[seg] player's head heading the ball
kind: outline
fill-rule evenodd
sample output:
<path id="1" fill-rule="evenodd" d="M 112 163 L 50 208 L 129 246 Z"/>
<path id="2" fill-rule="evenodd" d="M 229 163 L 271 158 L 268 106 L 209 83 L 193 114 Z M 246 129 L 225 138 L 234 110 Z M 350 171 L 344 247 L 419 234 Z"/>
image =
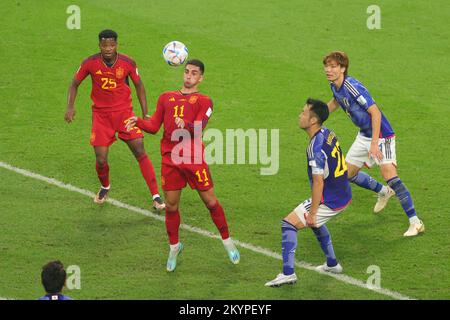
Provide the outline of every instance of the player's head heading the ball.
<path id="1" fill-rule="evenodd" d="M 189 64 L 190 65 L 197 66 L 203 76 L 205 69 L 204 63 L 201 61 L 197 59 L 192 59 L 186 62 L 185 70 Z"/>
<path id="2" fill-rule="evenodd" d="M 98 36 L 100 42 L 103 40 L 110 39 L 114 39 L 112 40 L 117 41 L 118 35 L 115 31 L 108 29 L 101 31 Z"/>
<path id="3" fill-rule="evenodd" d="M 203 80 L 203 76 L 205 68 L 203 62 L 197 59 L 193 59 L 188 61 L 187 61 L 185 66 L 184 73 L 184 90 L 188 89 L 190 91 L 194 90 L 195 92 L 197 89 L 197 87 L 202 80 Z"/>
<path id="4" fill-rule="evenodd" d="M 66 278 L 66 272 L 62 263 L 58 260 L 52 261 L 42 267 L 41 278 L 42 284 L 45 290 L 49 294 L 56 294 L 61 292 L 65 284 Z"/>
<path id="5" fill-rule="evenodd" d="M 347 76 L 349 65 L 349 61 L 348 57 L 346 53 L 341 51 L 334 51 L 326 55 L 323 59 L 323 64 L 325 67 L 330 66 L 338 66 L 341 68 L 346 68 L 343 72 L 345 77 L 346 76 Z"/>

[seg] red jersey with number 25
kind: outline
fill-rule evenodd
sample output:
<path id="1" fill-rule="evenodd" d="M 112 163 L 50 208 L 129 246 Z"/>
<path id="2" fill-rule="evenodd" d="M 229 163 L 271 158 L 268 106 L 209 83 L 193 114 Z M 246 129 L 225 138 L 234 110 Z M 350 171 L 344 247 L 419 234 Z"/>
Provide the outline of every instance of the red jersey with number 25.
<path id="1" fill-rule="evenodd" d="M 117 59 L 111 67 L 107 66 L 104 61 L 103 62 L 100 52 L 84 60 L 75 75 L 76 79 L 81 82 L 89 75 L 91 76 L 92 84 L 91 98 L 93 102 L 93 111 L 102 112 L 120 111 L 132 107 L 131 101 L 132 101 L 128 78 L 129 76 L 136 84 L 140 79 L 136 65 L 133 59 L 121 53 L 117 53 Z"/>
<path id="2" fill-rule="evenodd" d="M 196 154 L 195 156 L 203 157 L 204 145 L 203 147 L 201 131 L 205 128 L 213 110 L 213 104 L 211 99 L 207 96 L 199 93 L 183 94 L 179 91 L 169 91 L 160 95 L 155 112 L 149 120 L 138 119 L 137 126 L 145 131 L 152 133 L 156 133 L 162 124 L 164 124 L 164 132 L 161 141 L 161 155 L 163 156 L 171 154 L 173 148 L 181 142 L 177 139 L 172 140 L 172 134 L 175 130 L 179 129 L 175 122 L 175 118 L 179 117 L 184 120 L 185 124 L 184 129 L 188 130 L 192 138 L 182 142 L 190 145 L 192 149 L 191 155 L 194 156 L 194 145 L 196 139 L 201 148 L 201 154 Z M 198 126 L 196 132 L 201 133 L 197 136 L 194 135 L 194 123 Z"/>

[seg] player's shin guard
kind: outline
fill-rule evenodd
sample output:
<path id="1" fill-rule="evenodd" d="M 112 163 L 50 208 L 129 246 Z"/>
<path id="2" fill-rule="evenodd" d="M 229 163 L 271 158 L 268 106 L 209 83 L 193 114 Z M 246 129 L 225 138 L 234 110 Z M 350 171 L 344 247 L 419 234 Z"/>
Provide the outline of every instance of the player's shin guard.
<path id="1" fill-rule="evenodd" d="M 361 187 L 366 189 L 371 190 L 377 193 L 382 189 L 383 185 L 373 178 L 366 173 L 365 172 L 359 171 L 355 176 L 349 179 L 349 181 Z"/>
<path id="2" fill-rule="evenodd" d="M 395 177 L 387 181 L 388 185 L 395 191 L 396 195 L 399 200 L 404 211 L 407 214 L 408 218 L 413 218 L 411 217 L 417 216 L 412 199 L 412 198 L 408 189 L 407 188 L 398 176 Z"/>
<path id="3" fill-rule="evenodd" d="M 170 245 L 174 245 L 178 243 L 179 241 L 179 235 L 180 217 L 178 209 L 175 211 L 169 211 L 166 207 L 165 216 L 165 223 Z"/>
<path id="4" fill-rule="evenodd" d="M 152 195 L 152 196 L 158 194 L 159 192 L 155 173 L 154 168 L 151 161 L 145 153 L 138 158 L 137 158 L 140 168 L 142 174 L 150 191 Z"/>
<path id="5" fill-rule="evenodd" d="M 98 177 L 101 183 L 102 187 L 107 188 L 108 188 L 110 184 L 109 179 L 109 167 L 107 163 L 103 164 L 105 165 L 100 165 L 97 161 L 96 164 L 96 169 Z"/>
<path id="6" fill-rule="evenodd" d="M 282 219 L 282 247 L 283 269 L 283 275 L 290 275 L 294 274 L 295 255 L 295 251 L 297 246 L 297 228 L 288 222 Z"/>
<path id="7" fill-rule="evenodd" d="M 319 242 L 322 249 L 326 257 L 327 261 L 327 266 L 329 267 L 333 267 L 337 265 L 337 262 L 332 243 L 330 234 L 326 226 L 322 225 L 321 227 L 317 228 L 312 228 L 313 231 L 316 237 Z"/>
<path id="8" fill-rule="evenodd" d="M 213 221 L 220 233 L 223 240 L 228 239 L 229 237 L 229 231 L 226 219 L 223 208 L 222 207 L 219 202 L 218 200 L 212 207 L 208 207 L 211 217 Z"/>

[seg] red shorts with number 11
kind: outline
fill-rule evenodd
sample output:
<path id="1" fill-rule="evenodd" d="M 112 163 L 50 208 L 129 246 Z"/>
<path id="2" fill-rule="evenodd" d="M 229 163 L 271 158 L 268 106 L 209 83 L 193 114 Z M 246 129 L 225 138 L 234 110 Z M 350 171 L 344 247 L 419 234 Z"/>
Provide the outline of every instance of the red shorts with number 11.
<path id="1" fill-rule="evenodd" d="M 91 146 L 110 146 L 116 139 L 116 133 L 118 133 L 118 137 L 122 140 L 133 140 L 139 138 L 143 138 L 143 134 L 139 128 L 135 127 L 128 132 L 125 127 L 127 120 L 135 115 L 131 108 L 122 110 L 109 112 L 99 112 L 93 111 L 92 116 L 92 126 L 90 142 Z"/>
<path id="2" fill-rule="evenodd" d="M 170 155 L 166 155 L 162 157 L 161 172 L 161 181 L 162 189 L 166 191 L 170 191 L 183 189 L 188 183 L 192 189 L 203 191 L 210 190 L 213 186 L 213 181 L 207 164 L 204 160 L 199 164 L 187 164 L 183 163 L 179 164 L 175 164 L 172 160 Z"/>

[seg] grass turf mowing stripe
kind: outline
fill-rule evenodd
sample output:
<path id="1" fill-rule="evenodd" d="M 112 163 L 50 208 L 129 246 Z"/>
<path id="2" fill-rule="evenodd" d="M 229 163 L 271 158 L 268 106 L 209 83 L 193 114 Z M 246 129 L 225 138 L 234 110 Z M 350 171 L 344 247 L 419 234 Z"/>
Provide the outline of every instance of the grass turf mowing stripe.
<path id="1" fill-rule="evenodd" d="M 313 265 L 306 262 L 302 262 L 296 261 L 295 266 L 308 270 L 318 272 L 324 275 L 332 277 L 345 283 L 366 289 L 371 290 L 383 295 L 389 296 L 395 299 L 404 300 L 410 300 L 415 299 L 385 288 L 370 287 L 362 281 L 346 275 L 321 272 L 317 271 Z M 0 167 L 31 178 L 42 181 L 55 186 L 93 198 L 96 195 L 93 192 L 70 185 L 62 182 L 24 169 L 18 168 L 0 161 Z M 164 222 L 165 218 L 150 211 L 130 205 L 108 197 L 107 202 L 115 206 L 147 216 L 160 221 Z M 234 239 L 236 245 L 241 247 L 264 255 L 275 259 L 282 260 L 281 254 L 276 253 L 267 249 Z M 186 230 L 211 238 L 220 239 L 220 236 L 196 227 L 185 224 L 181 224 L 180 227 Z"/>

